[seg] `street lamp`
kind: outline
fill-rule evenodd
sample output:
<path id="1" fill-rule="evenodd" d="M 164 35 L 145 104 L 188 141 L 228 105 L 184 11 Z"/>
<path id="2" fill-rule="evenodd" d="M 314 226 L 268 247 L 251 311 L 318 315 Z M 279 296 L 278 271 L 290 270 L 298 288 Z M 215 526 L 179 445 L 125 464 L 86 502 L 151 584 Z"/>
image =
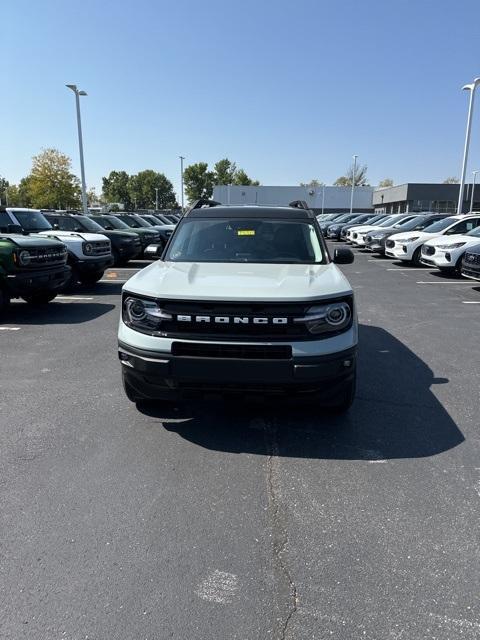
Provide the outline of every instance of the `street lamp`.
<path id="1" fill-rule="evenodd" d="M 473 173 L 473 180 L 471 196 L 470 210 L 470 214 L 473 210 L 474 198 L 474 194 L 476 178 L 476 174 L 479 173 L 480 173 L 480 170 L 475 170 L 471 173 Z"/>
<path id="2" fill-rule="evenodd" d="M 183 177 L 184 173 L 183 168 L 183 162 L 185 158 L 186 157 L 180 156 L 179 155 L 181 166 L 181 204 L 182 214 L 184 210 L 184 184 Z"/>
<path id="3" fill-rule="evenodd" d="M 467 84 L 462 87 L 462 90 L 469 90 L 470 92 L 468 113 L 464 147 L 463 159 L 461 177 L 459 191 L 459 196 L 457 210 L 459 216 L 462 212 L 462 208 L 466 168 L 467 164 L 470 140 L 472 117 L 473 113 L 474 97 L 475 91 L 480 82 L 480 78 L 475 78 L 473 83 Z"/>
<path id="4" fill-rule="evenodd" d="M 158 211 L 158 188 L 155 188 L 155 196 L 156 194 L 155 201 L 155 210 Z"/>
<path id="5" fill-rule="evenodd" d="M 86 190 L 85 171 L 84 164 L 83 145 L 82 132 L 80 108 L 80 96 L 87 96 L 86 92 L 78 89 L 76 85 L 70 84 L 65 85 L 74 92 L 76 100 L 76 105 L 77 123 L 79 144 L 79 148 L 81 172 L 82 196 L 82 205 L 84 214 L 88 214 L 88 207 Z"/>
<path id="6" fill-rule="evenodd" d="M 357 162 L 358 155 L 353 155 L 354 165 L 353 163 L 352 182 L 351 189 L 350 210 L 350 214 L 352 214 L 353 208 L 354 189 L 355 187 L 356 167 L 356 160 Z"/>
<path id="7" fill-rule="evenodd" d="M 325 186 L 323 183 L 322 188 L 322 204 L 321 211 L 322 215 L 324 214 L 324 210 L 325 194 Z"/>

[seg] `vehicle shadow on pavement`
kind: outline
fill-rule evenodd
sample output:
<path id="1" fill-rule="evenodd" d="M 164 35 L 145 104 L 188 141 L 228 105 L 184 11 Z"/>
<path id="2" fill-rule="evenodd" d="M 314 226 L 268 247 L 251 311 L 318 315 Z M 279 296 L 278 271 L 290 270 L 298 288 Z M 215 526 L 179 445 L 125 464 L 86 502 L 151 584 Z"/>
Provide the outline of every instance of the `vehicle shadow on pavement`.
<path id="1" fill-rule="evenodd" d="M 14 324 L 20 326 L 27 325 L 58 324 L 77 324 L 90 321 L 100 317 L 115 308 L 114 304 L 97 303 L 92 301 L 86 302 L 77 302 L 65 303 L 53 301 L 48 304 L 39 306 L 35 306 L 21 303 L 12 303 L 9 309 L 2 317 L 2 322 L 9 324 Z"/>
<path id="2" fill-rule="evenodd" d="M 462 433 L 432 391 L 432 385 L 449 383 L 447 379 L 434 377 L 432 370 L 405 345 L 385 330 L 377 327 L 362 325 L 360 329 L 360 345 L 357 398 L 349 413 L 343 416 L 332 415 L 320 407 L 302 405 L 302 401 L 290 404 L 276 400 L 260 404 L 247 404 L 242 397 L 222 402 L 190 403 L 169 408 L 153 403 L 138 405 L 140 411 L 149 416 L 158 418 L 158 426 L 177 433 L 187 440 L 210 450 L 304 458 L 360 460 L 377 460 L 431 456 L 452 448 L 465 441 Z"/>

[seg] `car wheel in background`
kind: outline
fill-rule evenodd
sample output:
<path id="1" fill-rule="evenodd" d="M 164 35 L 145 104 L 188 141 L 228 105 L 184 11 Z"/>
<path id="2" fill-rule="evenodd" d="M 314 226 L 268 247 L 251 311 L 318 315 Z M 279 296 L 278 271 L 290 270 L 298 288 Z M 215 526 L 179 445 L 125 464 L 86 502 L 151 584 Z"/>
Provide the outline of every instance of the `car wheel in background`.
<path id="1" fill-rule="evenodd" d="M 104 275 L 104 271 L 103 270 L 99 272 L 90 273 L 79 276 L 79 279 L 82 285 L 92 285 L 99 281 L 103 276 Z"/>
<path id="2" fill-rule="evenodd" d="M 4 290 L 0 288 L 0 313 L 6 311 L 9 306 L 10 302 L 10 295 Z"/>
<path id="3" fill-rule="evenodd" d="M 421 246 L 414 251 L 412 258 L 412 264 L 417 267 L 424 266 L 421 261 Z"/>
<path id="4" fill-rule="evenodd" d="M 24 301 L 31 305 L 44 305 L 50 302 L 56 297 L 57 293 L 55 292 L 45 292 L 33 294 L 29 296 L 22 296 Z"/>

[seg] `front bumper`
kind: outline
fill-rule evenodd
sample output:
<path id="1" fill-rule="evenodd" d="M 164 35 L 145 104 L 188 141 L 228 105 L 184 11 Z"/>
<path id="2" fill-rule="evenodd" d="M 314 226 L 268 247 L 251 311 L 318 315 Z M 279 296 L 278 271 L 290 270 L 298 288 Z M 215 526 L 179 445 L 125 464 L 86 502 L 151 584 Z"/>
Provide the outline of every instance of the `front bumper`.
<path id="1" fill-rule="evenodd" d="M 464 262 L 462 263 L 461 274 L 465 277 L 475 280 L 480 281 L 480 265 L 473 266 L 469 264 Z"/>
<path id="2" fill-rule="evenodd" d="M 386 256 L 401 260 L 411 261 L 413 254 L 413 250 L 410 249 L 408 245 L 400 245 L 396 244 L 394 248 L 385 248 L 385 254 Z"/>
<path id="3" fill-rule="evenodd" d="M 67 266 L 52 268 L 47 270 L 31 272 L 21 272 L 7 275 L 5 279 L 6 285 L 9 292 L 12 297 L 20 297 L 24 295 L 32 294 L 42 292 L 52 292 L 61 290 L 68 281 L 70 277 L 71 269 Z"/>
<path id="4" fill-rule="evenodd" d="M 332 354 L 312 357 L 294 358 L 284 360 L 219 358 L 175 356 L 170 353 L 158 353 L 129 346 L 119 342 L 119 358 L 122 363 L 124 380 L 135 392 L 138 397 L 146 399 L 179 399 L 193 395 L 236 393 L 260 395 L 282 395 L 286 393 L 300 395 L 315 394 L 315 398 L 323 398 L 327 401 L 338 396 L 355 376 L 357 353 L 356 347 Z"/>
<path id="5" fill-rule="evenodd" d="M 89 274 L 103 271 L 109 267 L 113 265 L 114 260 L 112 255 L 100 258 L 94 258 L 83 260 L 76 260 L 72 262 L 79 274 Z"/>
<path id="6" fill-rule="evenodd" d="M 384 254 L 385 252 L 385 241 L 371 239 L 373 240 L 367 241 L 365 243 L 365 248 L 371 251 L 371 252 Z"/>

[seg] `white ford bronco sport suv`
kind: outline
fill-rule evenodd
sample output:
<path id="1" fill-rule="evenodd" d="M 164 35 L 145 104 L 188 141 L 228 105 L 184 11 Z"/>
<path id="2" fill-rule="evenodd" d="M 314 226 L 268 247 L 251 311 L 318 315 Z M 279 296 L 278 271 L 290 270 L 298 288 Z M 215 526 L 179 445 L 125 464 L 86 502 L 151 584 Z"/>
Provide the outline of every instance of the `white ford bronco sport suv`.
<path id="1" fill-rule="evenodd" d="M 118 339 L 124 389 L 130 401 L 155 400 L 178 400 L 191 395 L 214 393 L 296 394 L 300 397 L 312 397 L 321 404 L 341 411 L 350 408 L 355 392 L 357 339 L 357 318 L 351 285 L 334 263 L 351 263 L 354 257 L 350 249 L 338 249 L 331 259 L 314 214 L 304 202 L 297 201 L 286 207 L 224 206 L 212 201 L 200 200 L 183 216 L 170 239 L 161 259 L 136 274 L 124 285 Z"/>

